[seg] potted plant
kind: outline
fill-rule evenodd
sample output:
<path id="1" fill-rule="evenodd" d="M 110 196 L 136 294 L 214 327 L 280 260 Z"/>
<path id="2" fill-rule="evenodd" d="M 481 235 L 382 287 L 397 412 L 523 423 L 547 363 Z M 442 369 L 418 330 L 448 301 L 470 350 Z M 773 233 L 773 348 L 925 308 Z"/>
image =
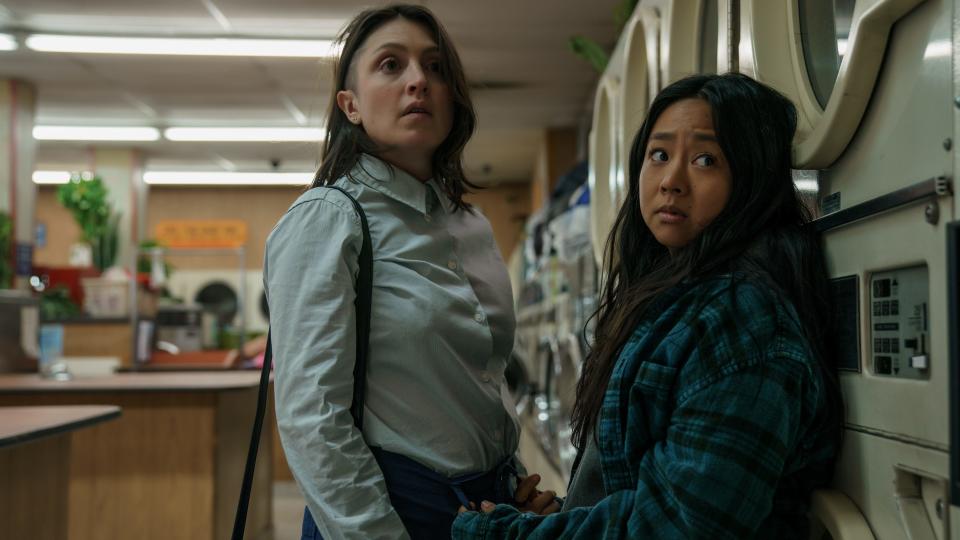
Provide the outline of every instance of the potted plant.
<path id="1" fill-rule="evenodd" d="M 101 271 L 113 265 L 116 259 L 118 247 L 119 214 L 113 212 L 108 199 L 108 190 L 98 176 L 87 180 L 75 174 L 69 182 L 60 186 L 57 193 L 58 200 L 66 209 L 70 211 L 81 230 L 81 241 L 90 245 L 93 265 Z"/>

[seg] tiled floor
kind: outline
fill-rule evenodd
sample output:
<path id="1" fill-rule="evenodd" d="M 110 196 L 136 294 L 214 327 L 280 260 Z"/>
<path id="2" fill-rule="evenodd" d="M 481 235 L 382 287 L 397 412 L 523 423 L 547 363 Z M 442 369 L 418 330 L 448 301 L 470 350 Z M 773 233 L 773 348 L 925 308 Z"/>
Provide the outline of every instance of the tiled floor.
<path id="1" fill-rule="evenodd" d="M 295 482 L 291 481 L 274 482 L 274 540 L 299 540 L 305 504 L 304 500 Z"/>

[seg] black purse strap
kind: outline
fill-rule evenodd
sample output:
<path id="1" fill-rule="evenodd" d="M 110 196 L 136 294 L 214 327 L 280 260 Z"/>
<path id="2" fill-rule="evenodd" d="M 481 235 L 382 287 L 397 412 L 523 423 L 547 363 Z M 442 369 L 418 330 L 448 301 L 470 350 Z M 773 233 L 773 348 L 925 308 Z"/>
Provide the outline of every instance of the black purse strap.
<path id="1" fill-rule="evenodd" d="M 357 293 L 354 301 L 356 313 L 356 361 L 354 367 L 354 381 L 353 396 L 350 410 L 356 427 L 362 430 L 364 401 L 366 385 L 366 369 L 369 349 L 372 291 L 372 249 L 368 224 L 365 214 L 361 206 L 347 191 L 335 186 L 326 186 L 344 194 L 352 203 L 362 225 L 363 241 L 359 257 L 359 268 L 357 282 Z M 266 406 L 272 359 L 271 335 L 269 329 L 260 380 L 256 416 L 248 452 L 242 485 L 233 528 L 232 540 L 242 540 L 244 531 L 259 443 Z"/>

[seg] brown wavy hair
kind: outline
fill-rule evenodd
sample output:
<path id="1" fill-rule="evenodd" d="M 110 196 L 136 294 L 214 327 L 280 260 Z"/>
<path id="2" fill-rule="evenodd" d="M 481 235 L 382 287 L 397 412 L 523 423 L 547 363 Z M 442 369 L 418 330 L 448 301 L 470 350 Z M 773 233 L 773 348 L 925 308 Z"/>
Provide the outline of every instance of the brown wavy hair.
<path id="1" fill-rule="evenodd" d="M 448 34 L 430 10 L 421 6 L 400 4 L 366 10 L 357 15 L 338 36 L 336 43 L 343 47 L 334 67 L 334 86 L 330 102 L 321 164 L 310 187 L 330 185 L 350 173 L 363 153 L 377 154 L 378 148 L 361 127 L 350 122 L 337 103 L 337 93 L 351 86 L 350 69 L 354 57 L 371 33 L 385 24 L 398 18 L 403 18 L 422 26 L 435 41 L 440 52 L 441 74 L 451 90 L 454 113 L 451 131 L 434 153 L 432 160 L 432 169 L 435 180 L 458 209 L 470 209 L 469 205 L 463 201 L 463 194 L 479 187 L 466 180 L 462 164 L 463 149 L 475 131 L 476 116 L 460 58 Z"/>

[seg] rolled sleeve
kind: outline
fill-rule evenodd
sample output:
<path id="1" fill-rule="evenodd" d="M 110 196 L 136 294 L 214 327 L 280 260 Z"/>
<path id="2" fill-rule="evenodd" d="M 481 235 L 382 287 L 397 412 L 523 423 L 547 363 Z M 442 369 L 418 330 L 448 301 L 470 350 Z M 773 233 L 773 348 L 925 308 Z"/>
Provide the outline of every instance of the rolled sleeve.
<path id="1" fill-rule="evenodd" d="M 276 415 L 282 443 L 290 468 L 325 539 L 408 539 L 399 516 L 391 506 L 382 472 L 350 415 L 355 357 L 355 279 L 362 236 L 359 219 L 349 202 L 337 191 L 321 189 L 320 194 L 308 192 L 284 216 L 267 240 L 264 278 L 271 316 L 272 345 L 275 361 Z"/>

